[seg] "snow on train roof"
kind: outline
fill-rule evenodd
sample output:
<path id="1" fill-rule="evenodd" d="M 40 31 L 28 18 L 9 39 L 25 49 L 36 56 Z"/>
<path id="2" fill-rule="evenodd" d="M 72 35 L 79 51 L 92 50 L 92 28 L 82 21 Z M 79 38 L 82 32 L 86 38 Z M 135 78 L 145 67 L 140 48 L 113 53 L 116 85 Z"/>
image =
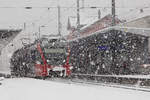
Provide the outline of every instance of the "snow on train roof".
<path id="1" fill-rule="evenodd" d="M 98 34 L 102 34 L 111 30 L 118 30 L 126 32 L 128 32 L 139 35 L 147 37 L 150 37 L 150 28 L 142 28 L 128 27 L 114 26 L 115 27 L 110 27 L 97 31 L 92 34 L 87 34 L 89 35 L 79 37 L 71 40 L 68 40 L 68 42 L 75 41 L 79 39 L 88 37 L 94 35 Z"/>

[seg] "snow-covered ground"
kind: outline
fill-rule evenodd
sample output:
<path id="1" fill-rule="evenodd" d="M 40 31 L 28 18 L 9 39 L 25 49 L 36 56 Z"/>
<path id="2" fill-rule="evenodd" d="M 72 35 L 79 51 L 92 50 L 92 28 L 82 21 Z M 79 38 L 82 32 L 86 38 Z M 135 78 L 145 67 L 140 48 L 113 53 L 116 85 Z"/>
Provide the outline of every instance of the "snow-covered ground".
<path id="1" fill-rule="evenodd" d="M 13 79 L 6 79 L 2 81 L 2 85 L 0 85 L 0 100 L 121 100 L 149 100 L 150 96 L 150 93 L 148 92 L 144 92 L 140 91 L 123 89 L 108 87 L 99 86 L 72 84 L 59 83 L 50 81 L 40 80 L 25 78 L 15 78 Z"/>

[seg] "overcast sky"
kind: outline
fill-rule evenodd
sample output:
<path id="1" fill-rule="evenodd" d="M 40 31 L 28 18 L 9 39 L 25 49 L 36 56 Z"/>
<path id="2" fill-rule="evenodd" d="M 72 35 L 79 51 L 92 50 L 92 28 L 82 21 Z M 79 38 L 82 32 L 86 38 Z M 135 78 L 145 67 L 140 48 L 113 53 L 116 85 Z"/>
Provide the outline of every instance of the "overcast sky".
<path id="1" fill-rule="evenodd" d="M 37 27 L 41 25 L 45 25 L 48 27 L 43 28 L 44 32 L 48 32 L 57 33 L 57 5 L 59 5 L 62 7 L 76 7 L 76 0 L 0 0 L 0 23 L 0 28 L 6 27 L 22 27 L 23 23 L 26 22 L 28 27 Z M 150 7 L 150 0 L 116 0 L 117 11 L 117 15 L 120 16 L 123 14 L 128 14 L 129 9 L 135 9 L 141 7 Z M 80 4 L 81 8 L 83 6 L 87 7 L 94 6 L 103 7 L 99 9 L 102 11 L 102 16 L 104 16 L 107 14 L 111 13 L 111 8 L 110 10 L 111 4 L 111 0 L 86 0 L 80 0 Z M 61 16 L 62 28 L 62 32 L 67 32 L 65 31 L 66 29 L 68 15 L 70 17 L 72 24 L 75 24 L 76 18 L 75 20 L 76 13 L 76 9 L 74 8 L 61 8 Z M 92 20 L 97 19 L 97 9 L 93 9 L 86 8 L 82 9 L 81 10 L 81 23 L 85 24 L 86 23 L 90 22 Z M 22 7 L 26 7 L 30 6 L 34 8 L 32 9 L 25 9 Z M 44 7 L 46 7 L 55 7 L 48 9 Z M 10 7 L 15 7 L 13 8 L 8 8 Z M 83 1 L 84 1 L 84 5 L 83 2 Z"/>

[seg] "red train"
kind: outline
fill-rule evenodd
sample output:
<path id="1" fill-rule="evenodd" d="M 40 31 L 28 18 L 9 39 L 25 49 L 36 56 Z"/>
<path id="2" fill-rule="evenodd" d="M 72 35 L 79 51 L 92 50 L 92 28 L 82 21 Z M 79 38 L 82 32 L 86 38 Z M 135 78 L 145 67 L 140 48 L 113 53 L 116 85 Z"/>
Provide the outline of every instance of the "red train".
<path id="1" fill-rule="evenodd" d="M 49 40 L 49 39 L 44 38 L 39 41 L 37 41 L 34 43 L 26 46 L 16 51 L 13 55 L 11 61 L 11 70 L 12 75 L 16 76 L 20 76 L 37 77 L 65 77 L 70 76 L 71 72 L 71 65 L 69 64 L 70 54 L 70 50 L 68 45 L 63 41 L 62 40 L 62 43 L 60 39 L 54 39 L 54 38 Z"/>
<path id="2" fill-rule="evenodd" d="M 40 43 L 37 44 L 37 49 L 39 52 L 41 56 L 43 63 L 44 64 L 36 63 L 35 66 L 35 72 L 36 76 L 51 76 L 60 74 L 58 75 L 63 76 L 69 76 L 71 73 L 71 69 L 70 69 L 71 67 L 69 63 L 70 51 L 68 46 L 68 53 L 65 63 L 60 65 L 54 65 L 48 64 L 49 60 L 45 60 L 47 59 L 45 57 L 42 49 Z M 59 53 L 57 52 L 58 48 L 54 50 L 57 50 L 55 51 L 50 51 L 54 53 Z M 48 49 L 51 50 L 53 49 Z M 64 53 L 66 52 L 61 52 Z M 46 51 L 45 52 L 46 54 Z"/>

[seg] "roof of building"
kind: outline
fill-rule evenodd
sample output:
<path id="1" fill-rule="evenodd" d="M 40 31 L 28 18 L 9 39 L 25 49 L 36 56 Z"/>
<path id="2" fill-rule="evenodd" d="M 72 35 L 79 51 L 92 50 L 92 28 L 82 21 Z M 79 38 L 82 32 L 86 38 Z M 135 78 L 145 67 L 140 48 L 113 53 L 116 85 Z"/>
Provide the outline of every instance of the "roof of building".
<path id="1" fill-rule="evenodd" d="M 114 26 L 115 27 L 110 27 L 97 31 L 92 34 L 89 34 L 85 36 L 80 36 L 82 37 L 75 38 L 71 40 L 68 41 L 70 42 L 71 41 L 75 41 L 79 39 L 85 38 L 93 35 L 106 33 L 107 32 L 111 30 L 118 30 L 126 32 L 129 32 L 133 34 L 140 35 L 146 37 L 150 37 L 150 29 L 148 28 L 142 28 L 128 27 Z"/>
<path id="2" fill-rule="evenodd" d="M 92 22 L 89 24 L 81 28 L 79 31 L 75 30 L 71 33 L 70 33 L 68 37 L 71 39 L 78 37 L 79 35 L 83 36 L 81 35 L 86 35 L 91 34 L 95 32 L 103 29 L 111 26 L 112 22 L 112 16 L 109 14 L 104 17 L 96 21 Z M 121 19 L 120 21 L 116 16 L 116 24 L 121 23 Z"/>

